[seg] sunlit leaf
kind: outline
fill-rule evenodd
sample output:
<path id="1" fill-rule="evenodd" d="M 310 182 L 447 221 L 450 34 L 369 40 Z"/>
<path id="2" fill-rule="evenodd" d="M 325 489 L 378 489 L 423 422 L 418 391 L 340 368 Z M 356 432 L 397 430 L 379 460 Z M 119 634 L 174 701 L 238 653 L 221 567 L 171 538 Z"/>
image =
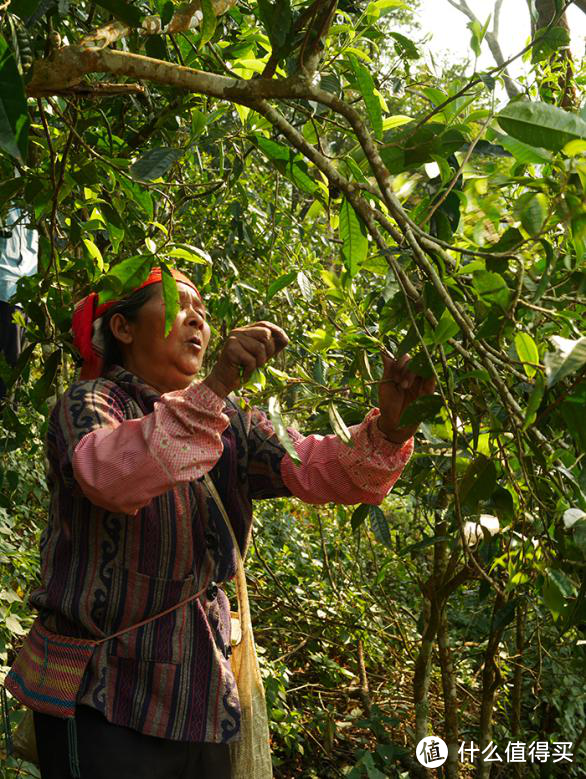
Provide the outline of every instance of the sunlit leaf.
<path id="1" fill-rule="evenodd" d="M 342 252 L 346 266 L 351 276 L 356 274 L 360 266 L 366 259 L 368 252 L 368 241 L 364 226 L 347 199 L 343 197 L 340 209 L 340 214 L 339 231 L 342 242 Z"/>
<path id="2" fill-rule="evenodd" d="M 297 278 L 297 274 L 294 270 L 284 274 L 283 274 L 271 283 L 267 292 L 267 302 L 273 298 L 277 293 L 289 285 L 293 281 Z"/>
<path id="3" fill-rule="evenodd" d="M 217 24 L 217 19 L 211 0 L 201 0 L 201 10 L 203 14 L 203 18 L 201 24 L 201 33 L 199 45 L 202 47 L 213 37 Z"/>
<path id="4" fill-rule="evenodd" d="M 497 116 L 499 124 L 508 134 L 532 146 L 558 151 L 562 149 L 565 144 L 574 139 L 586 139 L 586 121 L 578 116 L 555 106 L 544 103 L 519 100 L 509 103 Z"/>
<path id="5" fill-rule="evenodd" d="M 104 271 L 104 264 L 103 257 L 100 250 L 92 240 L 84 238 L 83 242 L 90 256 L 96 263 L 100 271 Z"/>
<path id="6" fill-rule="evenodd" d="M 544 357 L 545 368 L 548 386 L 551 387 L 558 382 L 581 369 L 586 363 L 586 336 L 576 340 L 566 338 L 559 336 L 551 336 L 550 339 L 554 346 L 554 351 L 546 353 Z"/>
<path id="7" fill-rule="evenodd" d="M 334 403 L 330 403 L 328 407 L 328 413 L 330 422 L 332 429 L 339 439 L 345 444 L 349 446 L 353 446 L 353 442 L 350 430 L 349 430 Z"/>
<path id="8" fill-rule="evenodd" d="M 374 93 L 375 85 L 369 70 L 357 60 L 355 56 L 349 54 L 348 58 L 352 68 L 361 95 L 364 101 L 371 125 L 376 138 L 382 138 L 382 113 L 379 99 Z"/>
<path id="9" fill-rule="evenodd" d="M 176 281 L 170 272 L 166 265 L 161 265 L 162 275 L 162 287 L 165 310 L 165 338 L 170 333 L 180 308 L 179 293 Z"/>
<path id="10" fill-rule="evenodd" d="M 537 369 L 534 365 L 539 364 L 539 353 L 538 348 L 533 338 L 528 333 L 520 332 L 515 337 L 515 346 L 519 360 L 523 363 L 524 370 L 530 379 L 535 375 Z"/>
<path id="11" fill-rule="evenodd" d="M 301 466 L 301 460 L 288 434 L 286 425 L 282 416 L 278 399 L 273 396 L 268 400 L 268 410 L 275 433 L 294 463 Z"/>

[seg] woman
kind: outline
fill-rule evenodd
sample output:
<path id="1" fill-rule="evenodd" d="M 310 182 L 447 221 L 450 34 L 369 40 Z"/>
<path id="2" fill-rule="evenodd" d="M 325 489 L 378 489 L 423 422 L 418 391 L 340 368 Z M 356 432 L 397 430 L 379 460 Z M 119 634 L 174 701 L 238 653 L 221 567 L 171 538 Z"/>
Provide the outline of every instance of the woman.
<path id="1" fill-rule="evenodd" d="M 62 779 L 78 772 L 85 779 L 140 777 L 156 779 L 230 779 L 228 744 L 239 736 L 239 703 L 230 664 L 230 619 L 228 599 L 219 585 L 235 575 L 235 558 L 230 533 L 200 480 L 208 471 L 222 499 L 243 553 L 249 540 L 253 499 L 294 495 L 309 503 L 379 503 L 394 484 L 411 453 L 413 429 L 398 428 L 402 410 L 419 395 L 433 391 L 433 384 L 410 373 L 406 359 L 385 362 L 384 380 L 379 387 L 380 409 L 370 411 L 363 423 L 352 428 L 354 447 L 346 447 L 334 436 L 290 434 L 303 465 L 296 467 L 279 442 L 267 417 L 258 409 L 244 411 L 228 397 L 258 368 L 284 349 L 289 339 L 280 327 L 263 321 L 231 331 L 211 372 L 196 382 L 211 334 L 199 291 L 188 278 L 175 271 L 181 306 L 169 336 L 164 335 L 165 312 L 159 268 L 128 299 L 98 306 L 95 293 L 77 306 L 73 325 L 75 342 L 85 360 L 81 382 L 73 385 L 54 408 L 48 432 L 50 515 L 41 545 L 42 587 L 31 596 L 44 628 L 62 636 L 104 638 L 165 610 L 166 615 L 94 648 L 75 700 L 77 735 L 73 744 L 63 718 L 52 716 L 45 684 L 59 669 L 48 651 L 42 668 L 30 673 L 16 662 L 6 683 L 13 694 L 33 709 L 43 779 Z M 203 588 L 205 594 L 178 610 L 172 607 Z"/>

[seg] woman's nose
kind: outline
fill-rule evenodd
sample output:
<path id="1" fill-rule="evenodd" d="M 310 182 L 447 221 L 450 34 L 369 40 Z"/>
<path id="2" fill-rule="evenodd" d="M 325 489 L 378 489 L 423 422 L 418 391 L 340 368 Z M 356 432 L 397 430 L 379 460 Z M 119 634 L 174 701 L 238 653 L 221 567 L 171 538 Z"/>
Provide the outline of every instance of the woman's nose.
<path id="1" fill-rule="evenodd" d="M 187 319 L 187 323 L 191 326 L 197 327 L 198 329 L 202 329 L 204 325 L 205 321 L 203 315 L 195 310 L 192 310 L 188 315 Z"/>

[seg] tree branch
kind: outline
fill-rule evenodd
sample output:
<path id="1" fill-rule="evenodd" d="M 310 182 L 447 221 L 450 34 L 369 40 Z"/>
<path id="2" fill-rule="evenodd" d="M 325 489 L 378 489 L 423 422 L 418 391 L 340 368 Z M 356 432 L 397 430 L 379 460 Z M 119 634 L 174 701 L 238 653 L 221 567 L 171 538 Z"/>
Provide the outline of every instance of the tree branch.
<path id="1" fill-rule="evenodd" d="M 196 0 L 185 7 L 178 9 L 167 26 L 163 27 L 160 15 L 150 15 L 144 18 L 138 32 L 143 35 L 170 34 L 187 31 L 198 27 L 203 18 L 200 0 Z M 136 28 L 119 21 L 112 21 L 82 39 L 80 45 L 91 47 L 106 47 L 135 31 Z M 213 10 L 217 17 L 223 15 L 236 4 L 236 0 L 211 0 Z"/>

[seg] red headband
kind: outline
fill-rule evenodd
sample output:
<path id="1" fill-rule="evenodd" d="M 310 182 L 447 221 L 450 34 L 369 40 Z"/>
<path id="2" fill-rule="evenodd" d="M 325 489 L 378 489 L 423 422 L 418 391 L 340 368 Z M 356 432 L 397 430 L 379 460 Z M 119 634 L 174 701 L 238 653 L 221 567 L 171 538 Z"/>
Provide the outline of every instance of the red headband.
<path id="1" fill-rule="evenodd" d="M 92 340 L 94 329 L 94 323 L 111 307 L 120 301 L 114 300 L 98 305 L 98 293 L 92 292 L 78 303 L 75 307 L 72 320 L 72 328 L 74 345 L 83 359 L 83 363 L 80 374 L 80 379 L 87 380 L 97 378 L 101 374 L 103 367 L 102 355 L 96 350 Z M 162 281 L 162 271 L 160 267 L 154 267 L 146 280 L 130 292 L 135 292 L 142 288 Z M 202 298 L 197 288 L 191 280 L 178 270 L 170 269 L 171 274 L 177 282 L 182 282 L 194 289 L 200 298 Z"/>

